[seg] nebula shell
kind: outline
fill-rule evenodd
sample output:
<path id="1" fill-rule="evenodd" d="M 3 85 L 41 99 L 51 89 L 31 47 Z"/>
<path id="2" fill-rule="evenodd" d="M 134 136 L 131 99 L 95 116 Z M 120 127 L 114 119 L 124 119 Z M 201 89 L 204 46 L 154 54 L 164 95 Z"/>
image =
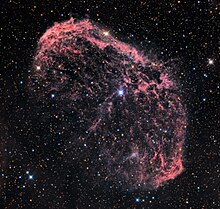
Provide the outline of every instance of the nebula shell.
<path id="1" fill-rule="evenodd" d="M 64 140 L 63 152 L 68 152 L 66 159 L 70 165 L 72 160 L 77 160 L 84 165 L 86 175 L 100 185 L 115 185 L 124 190 L 138 190 L 155 189 L 181 174 L 183 170 L 183 149 L 187 122 L 186 111 L 182 102 L 179 88 L 172 74 L 173 69 L 157 59 L 151 60 L 145 53 L 128 44 L 120 41 L 102 27 L 88 19 L 78 20 L 71 18 L 68 22 L 56 23 L 46 31 L 39 40 L 33 64 L 34 71 L 32 76 L 31 91 L 35 92 L 34 100 L 39 107 L 43 104 L 52 104 L 53 113 L 44 114 L 44 120 L 49 120 L 52 114 L 60 118 L 67 118 L 58 124 L 58 128 L 63 127 L 67 133 Z"/>

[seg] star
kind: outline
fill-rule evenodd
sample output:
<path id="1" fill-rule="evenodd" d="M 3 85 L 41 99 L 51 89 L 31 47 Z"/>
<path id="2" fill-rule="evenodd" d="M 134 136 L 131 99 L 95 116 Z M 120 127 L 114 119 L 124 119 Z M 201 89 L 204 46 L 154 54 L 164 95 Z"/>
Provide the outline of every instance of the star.
<path id="1" fill-rule="evenodd" d="M 29 175 L 28 179 L 31 180 L 33 179 L 33 175 Z"/>
<path id="2" fill-rule="evenodd" d="M 120 96 L 124 95 L 124 90 L 120 89 L 119 91 L 118 89 L 118 95 Z"/>
<path id="3" fill-rule="evenodd" d="M 109 31 L 104 31 L 103 34 L 105 36 L 109 36 Z"/>
<path id="4" fill-rule="evenodd" d="M 208 63 L 209 65 L 213 65 L 214 64 L 214 60 L 212 59 L 208 59 Z"/>

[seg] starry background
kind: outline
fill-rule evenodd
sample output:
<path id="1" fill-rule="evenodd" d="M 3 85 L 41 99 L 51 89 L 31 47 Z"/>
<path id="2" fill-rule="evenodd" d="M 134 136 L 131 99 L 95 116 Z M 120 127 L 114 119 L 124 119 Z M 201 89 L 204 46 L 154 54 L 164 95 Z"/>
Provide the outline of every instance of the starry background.
<path id="1" fill-rule="evenodd" d="M 220 121 L 220 98 L 219 43 L 219 4 L 216 0 L 196 1 L 172 1 L 168 0 L 130 1 L 94 1 L 66 1 L 62 0 L 56 1 L 43 0 L 37 1 L 3 1 L 1 3 L 1 58 L 0 81 L 0 170 L 0 208 L 89 208 L 214 208 L 219 208 L 218 202 L 219 192 L 219 153 Z M 104 25 L 122 41 L 139 46 L 143 49 L 157 55 L 160 60 L 172 60 L 177 63 L 179 70 L 178 74 L 186 99 L 186 103 L 189 113 L 187 135 L 185 145 L 185 154 L 184 159 L 185 171 L 173 181 L 156 191 L 128 192 L 94 190 L 89 188 L 85 179 L 81 179 L 80 168 L 66 167 L 62 161 L 56 143 L 51 142 L 49 146 L 40 146 L 41 142 L 38 131 L 42 131 L 31 118 L 31 108 L 28 104 L 29 99 L 27 85 L 31 70 L 32 63 L 38 40 L 46 30 L 56 22 L 67 20 L 72 16 L 80 19 L 89 18 Z"/>

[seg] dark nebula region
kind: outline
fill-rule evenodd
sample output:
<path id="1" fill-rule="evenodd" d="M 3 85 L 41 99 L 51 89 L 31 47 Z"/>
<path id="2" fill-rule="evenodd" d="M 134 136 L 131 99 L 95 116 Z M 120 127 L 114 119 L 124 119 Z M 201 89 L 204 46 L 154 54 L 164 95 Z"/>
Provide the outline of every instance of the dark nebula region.
<path id="1" fill-rule="evenodd" d="M 57 127 L 65 132 L 62 149 L 69 166 L 76 161 L 84 165 L 84 178 L 93 179 L 94 184 L 113 186 L 123 190 L 138 190 L 155 189 L 181 174 L 183 170 L 183 148 L 187 121 L 185 108 L 182 102 L 179 88 L 173 76 L 173 69 L 157 59 L 151 60 L 148 56 L 134 47 L 118 40 L 102 27 L 88 19 L 78 20 L 71 18 L 68 22 L 56 23 L 46 31 L 40 39 L 37 48 L 33 64 L 34 70 L 32 75 L 30 88 L 33 103 L 40 109 L 42 105 L 49 104 L 52 109 L 40 117 L 43 121 L 49 120 L 52 116 L 57 122 Z M 66 125 L 58 121 L 60 117 L 66 117 Z"/>

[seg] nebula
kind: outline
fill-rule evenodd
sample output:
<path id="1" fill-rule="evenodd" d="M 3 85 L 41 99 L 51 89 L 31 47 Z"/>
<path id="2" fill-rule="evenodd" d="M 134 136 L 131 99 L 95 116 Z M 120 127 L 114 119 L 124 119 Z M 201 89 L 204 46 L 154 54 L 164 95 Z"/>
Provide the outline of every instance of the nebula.
<path id="1" fill-rule="evenodd" d="M 42 120 L 49 120 L 53 117 L 59 120 L 57 129 L 61 135 L 65 132 L 63 148 L 63 152 L 68 152 L 68 164 L 77 159 L 85 169 L 85 173 L 97 183 L 103 185 L 115 185 L 124 190 L 136 190 L 155 189 L 181 174 L 183 170 L 183 150 L 187 121 L 186 113 L 177 83 L 173 75 L 173 69 L 157 59 L 152 60 L 143 52 L 128 44 L 117 39 L 109 32 L 99 25 L 88 19 L 78 20 L 71 18 L 68 22 L 56 23 L 43 34 L 38 43 L 33 64 L 34 71 L 31 77 L 31 90 L 35 95 L 36 106 L 51 106 L 50 113 L 45 113 Z"/>

